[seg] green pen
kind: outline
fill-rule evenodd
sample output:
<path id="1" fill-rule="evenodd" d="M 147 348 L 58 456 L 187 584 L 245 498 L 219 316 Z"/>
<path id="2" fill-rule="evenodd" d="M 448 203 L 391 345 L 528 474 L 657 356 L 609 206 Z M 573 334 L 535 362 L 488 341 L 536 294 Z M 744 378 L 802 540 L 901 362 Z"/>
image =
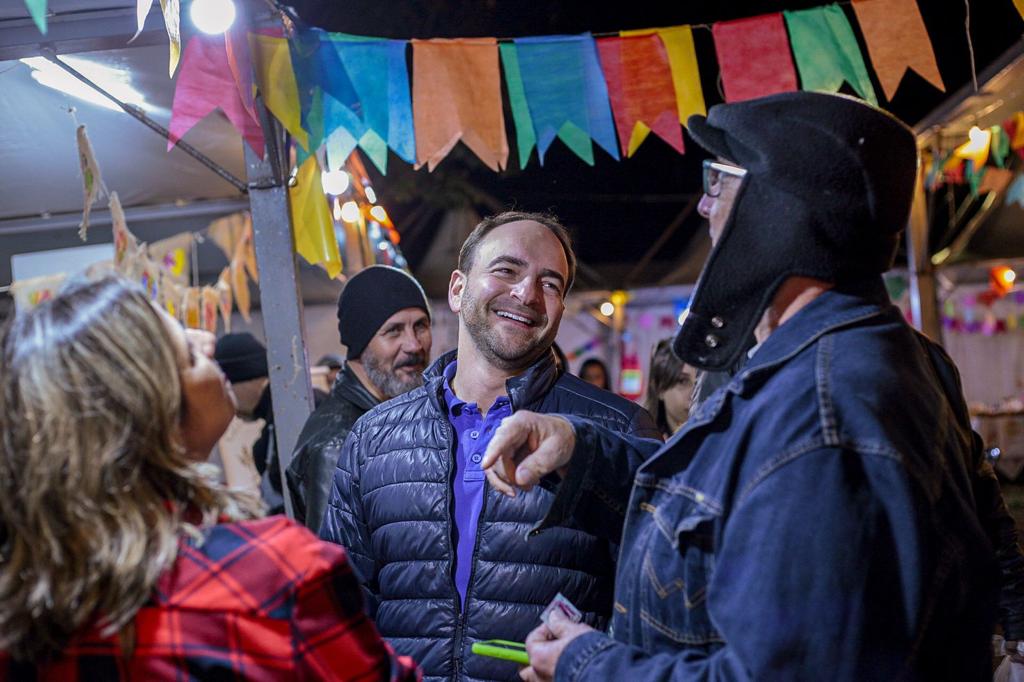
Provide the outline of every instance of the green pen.
<path id="1" fill-rule="evenodd" d="M 525 644 L 517 642 L 502 640 L 489 640 L 473 643 L 471 649 L 472 653 L 485 656 L 511 661 L 521 665 L 529 665 L 529 659 L 526 649 Z"/>

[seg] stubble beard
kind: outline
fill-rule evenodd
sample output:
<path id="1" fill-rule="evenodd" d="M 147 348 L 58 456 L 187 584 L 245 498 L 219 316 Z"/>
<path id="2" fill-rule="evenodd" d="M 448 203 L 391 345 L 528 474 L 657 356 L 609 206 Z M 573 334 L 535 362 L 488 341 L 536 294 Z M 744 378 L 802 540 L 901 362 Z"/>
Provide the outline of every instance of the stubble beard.
<path id="1" fill-rule="evenodd" d="M 467 290 L 463 297 L 463 304 L 461 318 L 475 346 L 490 364 L 504 371 L 512 371 L 525 369 L 551 347 L 558 328 L 552 328 L 542 336 L 529 341 L 513 345 L 507 342 L 496 328 L 496 324 L 490 318 L 490 310 L 488 305 L 477 300 L 473 293 Z"/>
<path id="2" fill-rule="evenodd" d="M 413 372 L 407 380 L 397 373 L 397 367 L 389 370 L 379 358 L 369 352 L 364 352 L 361 361 L 369 379 L 384 396 L 388 399 L 401 395 L 423 384 L 424 380 L 420 372 Z M 421 364 L 425 363 L 426 357 L 420 357 Z"/>

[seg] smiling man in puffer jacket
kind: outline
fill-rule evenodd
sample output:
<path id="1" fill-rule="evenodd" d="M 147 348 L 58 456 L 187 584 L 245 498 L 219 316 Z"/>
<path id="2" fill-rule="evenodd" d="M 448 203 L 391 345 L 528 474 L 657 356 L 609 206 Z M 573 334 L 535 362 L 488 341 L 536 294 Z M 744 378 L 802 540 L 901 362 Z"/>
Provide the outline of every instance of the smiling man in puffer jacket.
<path id="1" fill-rule="evenodd" d="M 491 490 L 479 465 L 488 442 L 503 419 L 519 409 L 580 415 L 616 432 L 657 441 L 659 434 L 649 415 L 637 405 L 558 370 L 551 350 L 575 271 L 575 259 L 566 230 L 551 216 L 511 212 L 485 219 L 466 240 L 450 282 L 449 303 L 460 322 L 457 351 L 440 357 L 426 373 L 424 386 L 374 408 L 357 422 L 340 453 L 334 487 L 320 533 L 322 538 L 343 544 L 362 577 L 378 627 L 399 653 L 411 655 L 423 668 L 426 680 L 504 680 L 517 678 L 514 664 L 469 653 L 473 642 L 490 639 L 523 640 L 553 597 L 560 592 L 577 605 L 588 624 L 603 629 L 611 612 L 615 548 L 610 542 L 580 529 L 571 518 L 540 536 L 530 533 L 554 498 L 553 487 L 542 485 L 512 500 Z"/>

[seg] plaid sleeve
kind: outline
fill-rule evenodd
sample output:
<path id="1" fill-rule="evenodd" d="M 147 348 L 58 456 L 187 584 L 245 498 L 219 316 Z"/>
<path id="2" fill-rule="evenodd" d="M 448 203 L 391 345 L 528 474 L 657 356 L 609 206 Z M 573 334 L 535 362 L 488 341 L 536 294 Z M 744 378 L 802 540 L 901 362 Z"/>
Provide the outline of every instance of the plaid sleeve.
<path id="1" fill-rule="evenodd" d="M 297 591 L 292 617 L 292 626 L 298 678 L 314 680 L 389 680 L 393 682 L 404 682 L 422 679 L 420 670 L 410 658 L 396 655 L 392 649 L 382 638 L 364 610 L 362 592 L 343 547 L 318 541 L 315 556 Z"/>

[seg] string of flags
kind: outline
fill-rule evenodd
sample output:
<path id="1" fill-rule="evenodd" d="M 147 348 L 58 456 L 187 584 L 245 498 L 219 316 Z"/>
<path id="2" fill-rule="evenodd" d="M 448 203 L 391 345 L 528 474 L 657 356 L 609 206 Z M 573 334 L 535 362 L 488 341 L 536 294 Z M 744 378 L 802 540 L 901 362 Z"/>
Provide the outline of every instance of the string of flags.
<path id="1" fill-rule="evenodd" d="M 621 31 L 617 35 L 596 37 L 589 33 L 507 39 L 487 38 L 396 40 L 329 32 L 313 27 L 290 26 L 290 31 L 248 33 L 237 27 L 218 37 L 195 35 L 185 48 L 175 94 L 169 142 L 170 147 L 201 118 L 219 107 L 254 149 L 260 148 L 259 124 L 252 107 L 254 83 L 268 108 L 300 146 L 300 161 L 325 146 L 324 171 L 339 168 L 356 147 L 360 148 L 381 172 L 386 174 L 388 149 L 406 162 L 433 170 L 460 140 L 494 171 L 506 169 L 510 152 L 502 96 L 502 76 L 509 98 L 520 168 L 527 166 L 535 148 L 540 165 L 555 138 L 592 166 L 595 144 L 614 159 L 629 158 L 652 133 L 681 154 L 685 152 L 680 126 L 690 115 L 707 113 L 691 26 Z M 838 4 L 719 22 L 710 26 L 726 102 L 797 89 L 837 91 L 847 82 L 864 100 L 878 102 L 851 20 Z M 945 89 L 916 0 L 858 0 L 851 7 L 886 99 L 891 99 L 907 70 L 913 69 L 938 89 Z M 412 69 L 410 78 L 405 59 L 410 44 Z"/>
<path id="2" fill-rule="evenodd" d="M 1006 192 L 1006 203 L 1024 206 L 1024 176 L 1008 167 L 1014 154 L 1024 160 L 1024 112 L 1018 111 L 1001 123 L 985 129 L 974 127 L 969 131 L 967 140 L 945 152 L 929 150 L 925 152 L 925 164 L 928 169 L 925 185 L 932 191 L 947 185 L 967 185 L 972 196 L 977 196 L 991 192 Z"/>

